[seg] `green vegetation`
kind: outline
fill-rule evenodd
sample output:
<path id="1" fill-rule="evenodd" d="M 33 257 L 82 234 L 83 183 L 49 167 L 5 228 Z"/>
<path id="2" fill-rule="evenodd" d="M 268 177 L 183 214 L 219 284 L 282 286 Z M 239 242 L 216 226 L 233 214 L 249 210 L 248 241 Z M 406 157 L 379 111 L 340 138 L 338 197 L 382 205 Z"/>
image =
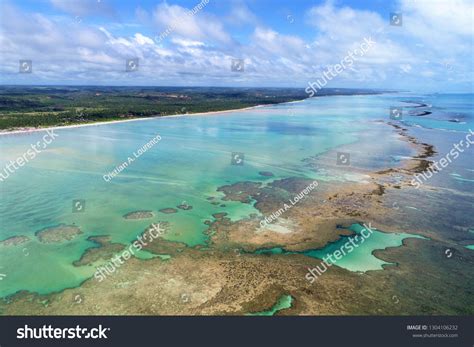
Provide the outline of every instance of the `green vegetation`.
<path id="1" fill-rule="evenodd" d="M 185 87 L 116 87 L 82 86 L 73 87 L 67 86 L 0 86 L 0 129 L 9 130 L 20 128 L 55 126 L 134 118 L 215 111 L 243 108 L 263 104 L 273 104 L 303 99 L 307 97 L 303 89 L 251 88 Z M 327 90 L 319 95 L 335 94 L 355 94 L 354 90 Z M 362 93 L 374 93 L 366 91 Z"/>

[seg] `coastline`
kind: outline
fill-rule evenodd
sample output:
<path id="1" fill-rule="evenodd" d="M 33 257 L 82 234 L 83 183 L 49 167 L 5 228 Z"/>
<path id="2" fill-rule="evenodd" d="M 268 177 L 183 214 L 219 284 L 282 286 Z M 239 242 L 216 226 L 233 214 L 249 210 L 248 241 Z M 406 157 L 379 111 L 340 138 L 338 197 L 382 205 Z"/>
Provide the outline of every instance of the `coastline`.
<path id="1" fill-rule="evenodd" d="M 102 125 L 109 124 L 121 123 L 148 120 L 152 120 L 160 118 L 174 118 L 186 116 L 203 116 L 214 115 L 224 113 L 231 113 L 261 108 L 266 106 L 279 105 L 290 103 L 297 103 L 303 101 L 307 99 L 303 99 L 301 100 L 296 100 L 287 102 L 271 104 L 262 104 L 236 109 L 232 109 L 219 111 L 215 111 L 192 113 L 186 114 L 166 115 L 160 116 L 140 117 L 129 119 L 117 120 L 105 121 L 93 122 L 82 124 L 75 124 L 60 126 L 55 126 L 36 128 L 30 128 L 15 130 L 0 130 L 0 136 L 12 135 L 17 134 L 25 134 L 43 131 L 73 128 Z"/>
<path id="2" fill-rule="evenodd" d="M 417 312 L 428 307 L 430 294 L 446 289 L 458 280 L 464 263 L 441 261 L 433 266 L 429 260 L 443 253 L 446 246 L 451 246 L 450 239 L 421 226 L 392 223 L 406 216 L 407 211 L 397 205 L 391 205 L 393 195 L 411 189 L 409 182 L 413 174 L 424 169 L 436 152 L 435 146 L 411 135 L 408 127 L 388 121 L 374 121 L 388 127 L 415 152 L 383 169 L 360 170 L 369 177 L 369 183 L 347 182 L 334 189 L 322 182 L 319 190 L 312 192 L 285 216 L 295 228 L 289 233 L 278 233 L 268 229 L 249 234 L 249 230 L 258 230 L 259 217 L 232 221 L 225 214 L 215 215 L 206 232 L 210 238 L 209 247 L 190 247 L 174 241 L 160 240 L 147 246 L 144 250 L 156 254 L 169 254 L 173 260 L 167 262 L 160 259 L 132 259 L 122 266 L 120 272 L 100 283 L 91 278 L 86 279 L 76 286 L 45 294 L 24 290 L 6 296 L 0 306 L 3 315 L 101 315 L 116 314 L 153 315 L 210 315 L 243 314 L 262 311 L 272 306 L 281 295 L 291 295 L 298 303 L 285 313 L 290 315 L 345 314 L 348 310 L 379 315 L 396 314 L 409 309 Z M 313 286 L 308 286 L 305 277 L 307 269 L 321 264 L 319 259 L 300 254 L 270 255 L 255 254 L 257 249 L 277 246 L 294 253 L 323 248 L 345 236 L 354 235 L 346 228 L 353 223 L 372 222 L 378 231 L 387 235 L 401 233 L 422 236 L 426 239 L 405 237 L 401 245 L 375 249 L 371 254 L 377 259 L 386 263 L 382 269 L 365 271 L 363 275 L 335 265 Z M 238 201 L 245 195 L 255 196 L 258 208 L 264 216 L 277 209 L 285 200 L 284 196 L 268 194 L 268 189 L 255 182 L 239 181 L 219 188 L 225 188 L 227 200 Z M 92 266 L 94 259 L 107 257 L 122 245 L 103 239 L 100 247 L 93 247 L 83 253 L 73 266 Z M 307 178 L 289 177 L 270 183 L 274 190 L 284 190 L 294 197 L 307 183 Z M 420 284 L 427 293 L 424 300 L 401 295 L 396 284 L 407 281 Z M 447 299 L 430 312 L 451 312 L 453 304 Z M 398 295 L 407 306 L 395 306 L 384 298 Z M 120 299 L 131 291 L 136 293 L 128 305 L 123 305 Z M 345 285 L 347 295 L 333 297 L 330 293 L 340 290 L 341 282 Z M 150 286 L 163 294 L 158 298 L 149 296 L 147 290 Z M 462 276 L 463 289 L 470 290 L 469 274 Z M 370 294 L 360 298 L 351 293 L 360 288 Z M 184 306 L 177 293 L 188 295 L 192 298 Z M 437 274 L 440 268 L 452 277 L 438 279 Z M 178 276 L 184 276 L 185 281 L 169 282 Z M 241 278 L 249 279 L 242 288 Z M 144 272 L 149 272 L 152 276 L 138 276 Z M 81 305 L 72 304 L 80 297 Z M 196 289 L 189 295 L 189 285 Z M 373 300 L 380 303 L 374 310 Z M 174 283 L 170 288 L 162 283 Z M 210 113 L 198 113 L 190 115 L 206 115 Z M 469 250 L 461 250 L 463 257 Z M 229 110 L 222 113 L 230 113 L 238 110 Z M 354 303 L 348 309 L 347 302 Z"/>
<path id="3" fill-rule="evenodd" d="M 90 122 L 82 124 L 76 124 L 57 126 L 48 126 L 36 128 L 25 128 L 9 130 L 0 129 L 0 136 L 20 134 L 28 134 L 42 131 L 75 128 L 90 126 L 94 126 L 106 124 L 112 124 L 136 121 L 151 120 L 161 118 L 174 118 L 186 116 L 205 116 L 226 113 L 231 113 L 241 111 L 245 111 L 270 106 L 289 104 L 299 103 L 304 101 L 309 98 L 302 99 L 271 104 L 258 104 L 258 105 L 241 108 L 217 111 L 200 112 L 194 113 L 181 114 L 144 117 L 140 117 L 127 119 L 110 120 L 94 122 Z M 339 95 L 322 95 L 317 97 L 353 96 L 367 95 L 367 94 L 356 94 L 346 95 L 345 94 Z"/>
<path id="4" fill-rule="evenodd" d="M 165 245 L 175 261 L 165 263 L 159 258 L 144 262 L 139 259 L 129 261 L 121 268 L 122 272 L 101 283 L 94 282 L 94 278 L 88 278 L 76 286 L 45 294 L 22 290 L 7 296 L 7 302 L 0 305 L 4 315 L 22 315 L 26 314 L 43 315 L 94 314 L 98 315 L 117 314 L 116 306 L 104 307 L 99 304 L 110 299 L 109 294 L 113 288 L 138 272 L 149 271 L 157 275 L 144 277 L 134 289 L 149 308 L 145 310 L 129 310 L 132 315 L 152 315 L 158 312 L 173 316 L 182 314 L 221 315 L 221 307 L 229 303 L 215 302 L 216 290 L 204 289 L 199 293 L 204 299 L 183 306 L 173 301 L 174 293 L 163 290 L 167 304 L 160 300 L 154 302 L 153 307 L 138 287 L 158 286 L 183 268 L 188 269 L 197 265 L 204 279 L 194 278 L 188 280 L 205 288 L 203 284 L 213 278 L 219 288 L 235 284 L 225 279 L 223 274 L 228 272 L 247 276 L 255 267 L 272 269 L 272 282 L 277 268 L 284 268 L 284 279 L 277 278 L 278 285 L 283 286 L 288 276 L 294 286 L 300 288 L 305 268 L 319 265 L 320 260 L 299 255 L 290 256 L 261 256 L 251 253 L 256 249 L 270 245 L 282 244 L 285 249 L 296 252 L 321 247 L 351 234 L 335 229 L 337 224 L 346 225 L 364 220 L 375 220 L 374 215 L 389 213 L 380 201 L 386 193 L 384 189 L 394 189 L 390 184 L 379 184 L 380 179 L 399 173 L 408 175 L 416 168 L 413 159 L 432 155 L 422 143 L 412 140 L 405 134 L 401 134 L 405 141 L 417 149 L 417 153 L 410 159 L 383 172 L 371 171 L 370 176 L 375 180 L 368 185 L 349 183 L 335 191 L 325 191 L 321 198 L 316 192 L 300 203 L 300 209 L 307 212 L 299 216 L 290 210 L 288 218 L 298 221 L 299 230 L 288 234 L 270 233 L 256 234 L 249 238 L 248 229 L 254 229 L 258 221 L 254 219 L 231 222 L 224 216 L 216 219 L 208 228 L 208 232 L 212 231 L 212 252 L 185 246 L 182 252 L 177 250 L 179 244 L 164 239 L 144 249 L 153 253 L 160 253 Z M 242 303 L 251 303 L 233 313 L 240 314 L 262 310 L 262 306 L 274 301 L 273 294 L 281 294 L 267 288 L 273 288 L 265 272 L 258 272 L 257 281 L 265 284 L 266 289 L 254 295 L 246 294 L 239 296 L 237 300 Z M 384 260 L 391 256 L 406 266 L 408 256 L 414 254 L 412 244 L 423 247 L 422 240 L 404 240 L 401 246 L 377 250 L 377 259 Z M 334 268 L 318 283 L 328 290 L 336 286 L 341 278 L 355 286 L 359 283 L 361 277 L 344 269 Z M 350 210 L 339 211 L 341 202 L 348 198 L 352 201 L 366 201 L 363 215 L 351 215 Z M 370 283 L 370 278 L 383 279 L 387 276 L 396 276 L 396 268 L 372 271 L 363 277 Z M 305 183 L 300 177 L 276 182 L 276 186 L 295 192 L 299 189 L 294 183 Z M 286 292 L 303 300 L 307 297 L 312 297 L 320 287 L 310 287 L 304 295 L 298 290 L 285 288 Z M 297 307 L 290 311 L 292 315 L 313 314 L 322 308 L 309 305 L 305 307 Z M 247 251 L 238 254 L 239 261 L 252 266 L 238 268 L 234 266 L 236 253 L 227 249 L 238 247 Z M 377 220 L 377 227 L 387 233 L 403 232 L 402 228 L 393 228 Z M 93 248 L 98 255 L 106 254 L 115 244 L 105 241 L 100 248 Z M 86 252 L 80 258 L 80 266 L 90 265 L 92 260 L 85 261 L 91 254 Z M 87 298 L 82 305 L 66 305 L 67 301 L 73 303 L 78 295 L 82 298 Z M 261 197 L 261 202 L 277 206 L 280 202 L 267 197 Z M 319 207 L 318 214 L 309 218 L 301 216 L 309 216 L 316 203 Z M 331 314 L 340 313 L 337 309 L 327 306 L 324 312 Z M 415 230 L 411 233 L 428 237 L 432 235 Z M 322 198 L 328 201 L 323 206 L 317 202 Z M 309 234 L 317 225 L 318 234 Z M 238 182 L 230 186 L 240 191 Z M 388 305 L 383 312 L 392 312 Z M 401 249 L 409 255 L 399 255 Z M 201 262 L 189 261 L 189 256 Z M 130 290 L 121 287 L 121 291 Z M 45 301 L 50 304 L 42 305 Z"/>

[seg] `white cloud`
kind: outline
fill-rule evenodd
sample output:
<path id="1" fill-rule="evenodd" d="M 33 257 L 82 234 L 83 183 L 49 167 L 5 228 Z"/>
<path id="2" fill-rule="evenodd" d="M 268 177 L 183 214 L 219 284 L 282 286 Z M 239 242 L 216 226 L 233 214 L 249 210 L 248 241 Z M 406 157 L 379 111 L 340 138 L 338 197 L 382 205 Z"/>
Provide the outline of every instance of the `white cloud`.
<path id="1" fill-rule="evenodd" d="M 363 70 L 367 72 L 365 76 L 374 82 L 400 88 L 409 89 L 420 84 L 419 76 L 423 76 L 428 83 L 433 83 L 435 78 L 446 79 L 447 74 L 458 74 L 458 80 L 464 82 L 466 73 L 472 81 L 472 70 L 469 66 L 472 62 L 472 45 L 470 41 L 473 36 L 472 16 L 474 3 L 468 0 L 464 1 L 426 1 L 400 0 L 399 9 L 403 16 L 403 25 L 399 27 L 389 25 L 388 19 L 375 12 L 355 9 L 345 6 L 337 7 L 333 1 L 328 1 L 309 10 L 306 22 L 318 30 L 314 42 L 308 49 L 324 53 L 318 53 L 318 60 L 323 61 L 333 60 L 343 56 L 350 47 L 363 38 L 371 36 L 377 43 L 376 47 L 363 59 L 357 62 L 357 73 L 341 76 L 356 81 Z M 448 71 L 442 62 L 449 58 L 453 60 L 454 56 L 458 68 L 457 72 L 452 69 Z M 427 56 L 431 61 L 427 65 Z"/>
<path id="2" fill-rule="evenodd" d="M 188 8 L 163 2 L 148 11 L 140 7 L 135 9 L 133 18 L 127 18 L 127 22 L 102 20 L 77 22 L 71 16 L 84 16 L 99 11 L 91 1 L 80 2 L 52 0 L 55 9 L 61 10 L 61 14 L 32 13 L 3 2 L 0 13 L 0 54 L 5 62 L 0 68 L 2 80 L 12 83 L 29 79 L 38 83 L 82 83 L 125 84 L 266 85 L 290 85 L 304 87 L 308 81 L 318 77 L 326 66 L 338 63 L 367 36 L 377 42 L 374 48 L 331 82 L 333 87 L 385 87 L 407 89 L 429 85 L 440 88 L 440 82 L 460 83 L 463 88 L 473 82 L 472 59 L 472 18 L 473 2 L 457 0 L 452 2 L 400 0 L 399 8 L 403 15 L 403 27 L 391 27 L 387 18 L 375 12 L 340 6 L 330 1 L 308 8 L 306 14 L 306 31 L 299 34 L 284 32 L 286 25 L 277 28 L 262 24 L 244 2 L 233 2 L 228 11 L 219 17 L 213 14 L 210 4 L 194 15 L 189 15 Z M 18 59 L 33 59 L 34 73 L 30 76 L 18 76 Z M 244 58 L 246 63 L 245 73 L 237 74 L 230 71 L 231 58 Z M 139 71 L 129 74 L 124 72 L 125 60 L 132 57 L 140 58 Z M 173 28 L 164 41 L 158 42 L 155 37 L 168 28 Z M 243 41 L 238 42 L 231 33 Z"/>
<path id="3" fill-rule="evenodd" d="M 174 44 L 185 47 L 202 47 L 206 45 L 202 42 L 193 40 L 189 40 L 178 38 L 172 38 L 171 40 Z"/>
<path id="4" fill-rule="evenodd" d="M 472 46 L 465 43 L 470 41 L 474 35 L 474 1 L 470 0 L 435 1 L 420 1 L 402 0 L 400 5 L 404 18 L 404 28 L 406 36 L 420 40 L 425 46 L 438 53 L 442 53 L 448 50 L 454 53 L 462 53 L 469 50 L 472 55 Z"/>
<path id="5" fill-rule="evenodd" d="M 204 6 L 202 10 L 193 15 L 184 7 L 177 5 L 173 5 L 163 2 L 157 6 L 153 12 L 153 18 L 155 23 L 162 32 L 171 29 L 171 36 L 180 36 L 186 39 L 193 39 L 228 44 L 232 42 L 230 35 L 225 31 L 222 23 L 211 15 L 205 13 L 206 7 Z"/>
<path id="6" fill-rule="evenodd" d="M 258 24 L 258 18 L 243 1 L 233 2 L 229 15 L 226 18 L 226 22 L 233 25 L 240 26 L 251 24 Z"/>
<path id="7" fill-rule="evenodd" d="M 136 33 L 134 37 L 136 42 L 140 45 L 146 45 L 146 44 L 150 45 L 154 45 L 154 43 L 153 39 L 150 38 L 139 33 Z"/>
<path id="8" fill-rule="evenodd" d="M 319 30 L 321 37 L 336 40 L 341 40 L 347 42 L 357 41 L 362 37 L 373 34 L 378 30 L 386 27 L 386 22 L 377 13 L 361 10 L 356 10 L 349 7 L 336 7 L 332 1 L 328 1 L 322 5 L 313 7 L 308 11 L 308 23 Z"/>
<path id="9" fill-rule="evenodd" d="M 295 54 L 299 54 L 305 50 L 305 42 L 300 38 L 295 36 L 285 35 L 280 34 L 274 30 L 260 27 L 257 27 L 254 32 L 252 39 L 253 39 L 253 44 L 266 51 L 270 53 L 275 54 L 279 56 L 285 56 Z"/>

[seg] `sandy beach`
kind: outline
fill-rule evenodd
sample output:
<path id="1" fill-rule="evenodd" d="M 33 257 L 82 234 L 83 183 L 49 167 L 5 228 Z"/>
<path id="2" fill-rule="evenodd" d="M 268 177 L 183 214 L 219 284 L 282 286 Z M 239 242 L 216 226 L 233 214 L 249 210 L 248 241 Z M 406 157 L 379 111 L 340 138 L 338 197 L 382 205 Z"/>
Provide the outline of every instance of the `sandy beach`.
<path id="1" fill-rule="evenodd" d="M 151 120 L 159 118 L 171 118 L 187 116 L 204 116 L 220 114 L 225 113 L 231 113 L 249 110 L 256 109 L 266 106 L 272 106 L 270 105 L 264 105 L 262 104 L 254 106 L 237 109 L 233 109 L 220 111 L 211 111 L 207 112 L 191 113 L 172 115 L 158 116 L 142 117 L 130 119 L 108 121 L 98 122 L 94 122 L 83 124 L 78 124 L 61 126 L 57 126 L 37 128 L 29 128 L 13 130 L 0 130 L 0 136 L 19 134 L 24 134 L 43 131 L 61 129 L 75 128 L 108 124 L 131 122 L 136 121 Z M 273 105 L 296 103 L 304 101 L 304 100 L 297 100 Z"/>

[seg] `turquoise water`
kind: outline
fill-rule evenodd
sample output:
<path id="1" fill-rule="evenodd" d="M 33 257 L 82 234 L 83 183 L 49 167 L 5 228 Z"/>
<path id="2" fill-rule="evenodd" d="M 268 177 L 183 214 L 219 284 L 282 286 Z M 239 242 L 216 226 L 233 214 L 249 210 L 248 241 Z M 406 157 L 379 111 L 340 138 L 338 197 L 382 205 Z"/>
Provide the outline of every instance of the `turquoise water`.
<path id="1" fill-rule="evenodd" d="M 278 312 L 279 311 L 286 309 L 291 308 L 293 299 L 293 297 L 289 295 L 282 295 L 277 302 L 270 310 L 252 313 L 246 314 L 249 316 L 272 316 Z"/>
<path id="2" fill-rule="evenodd" d="M 382 250 L 389 247 L 396 247 L 401 246 L 404 239 L 409 238 L 423 238 L 422 236 L 406 233 L 384 233 L 372 227 L 368 227 L 374 232 L 370 233 L 364 232 L 364 238 L 361 235 L 361 231 L 366 228 L 359 224 L 353 224 L 348 228 L 360 237 L 351 244 L 348 237 L 344 236 L 335 242 L 329 244 L 321 249 L 316 249 L 299 252 L 295 252 L 287 251 L 279 247 L 268 249 L 262 249 L 255 252 L 258 254 L 301 254 L 311 257 L 321 259 L 326 258 L 329 264 L 333 264 L 354 272 L 363 272 L 371 270 L 378 270 L 383 269 L 383 265 L 390 264 L 374 256 L 373 253 L 376 250 Z M 337 254 L 340 259 L 334 258 L 334 252 L 344 250 L 345 255 Z"/>
<path id="3" fill-rule="evenodd" d="M 393 105 L 403 107 L 403 119 L 400 123 L 410 129 L 410 134 L 426 142 L 434 145 L 438 153 L 433 159 L 438 160 L 443 157 L 453 149 L 453 145 L 463 140 L 464 144 L 458 157 L 448 167 L 443 170 L 443 174 L 434 175 L 430 180 L 430 184 L 437 186 L 451 188 L 461 191 L 474 192 L 474 164 L 473 145 L 467 146 L 465 138 L 470 129 L 474 132 L 474 94 L 438 94 L 418 95 L 411 93 L 405 93 L 401 99 L 400 95 L 392 97 L 398 102 Z M 426 104 L 428 107 L 411 108 L 412 104 L 403 102 L 399 100 L 408 100 Z M 428 111 L 433 113 L 426 116 L 418 117 L 413 115 L 423 111 Z"/>
<path id="4" fill-rule="evenodd" d="M 231 113 L 202 116 L 184 116 L 56 130 L 58 138 L 33 159 L 0 184 L 0 240 L 16 235 L 27 235 L 31 241 L 18 246 L 0 248 L 0 273 L 7 275 L 0 283 L 0 297 L 23 289 L 46 293 L 76 286 L 93 274 L 93 267 L 74 267 L 72 263 L 79 259 L 84 250 L 95 245 L 86 238 L 96 235 L 110 235 L 112 242 L 130 243 L 152 222 L 165 221 L 170 222 L 170 231 L 164 236 L 170 240 L 181 241 L 190 246 L 205 245 L 207 241 L 205 220 L 213 220 L 212 213 L 226 212 L 233 221 L 260 213 L 250 204 L 220 200 L 223 195 L 216 190 L 220 186 L 241 181 L 268 182 L 289 177 L 303 177 L 337 184 L 343 181 L 357 181 L 362 179 L 336 166 L 335 149 L 351 150 L 352 165 L 369 170 L 396 165 L 400 158 L 413 154 L 413 150 L 395 136 L 392 128 L 375 121 L 387 119 L 390 106 L 404 98 L 399 95 L 379 95 L 375 96 L 341 96 L 314 98 L 297 103 L 284 104 Z M 31 144 L 41 140 L 44 132 L 0 136 L 0 169 L 27 151 Z M 41 244 L 35 236 L 35 231 L 61 224 L 76 224 L 84 233 L 71 241 L 60 244 Z M 109 182 L 104 182 L 103 175 L 111 171 L 159 133 L 162 139 Z M 125 220 L 122 215 L 136 210 L 152 210 L 156 217 L 146 220 Z M 189 210 L 180 210 L 174 214 L 161 214 L 160 209 L 174 207 L 184 203 L 194 207 Z M 72 202 L 76 199 L 85 200 L 85 209 L 79 213 L 73 213 Z M 244 153 L 243 165 L 231 165 L 232 152 Z M 311 168 L 305 158 L 319 157 L 318 167 Z M 275 176 L 265 177 L 259 175 L 259 171 L 271 171 Z M 455 170 L 469 180 L 462 165 Z M 210 196 L 226 206 L 211 204 Z M 464 186 L 473 183 L 450 179 Z M 468 126 L 456 123 L 455 127 Z"/>

